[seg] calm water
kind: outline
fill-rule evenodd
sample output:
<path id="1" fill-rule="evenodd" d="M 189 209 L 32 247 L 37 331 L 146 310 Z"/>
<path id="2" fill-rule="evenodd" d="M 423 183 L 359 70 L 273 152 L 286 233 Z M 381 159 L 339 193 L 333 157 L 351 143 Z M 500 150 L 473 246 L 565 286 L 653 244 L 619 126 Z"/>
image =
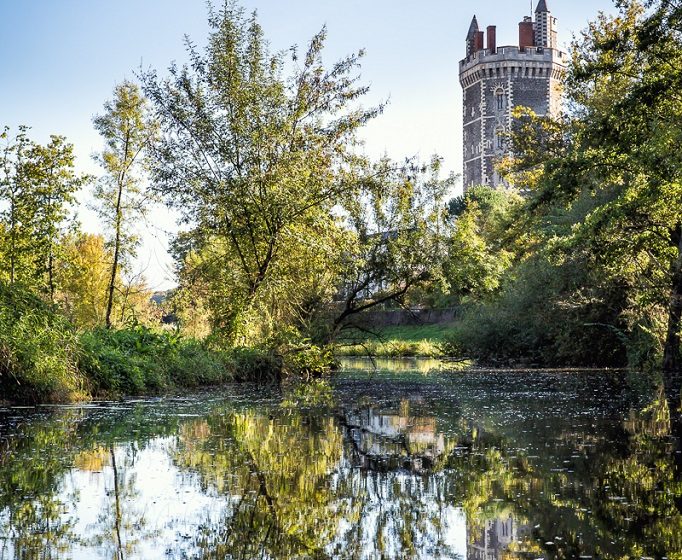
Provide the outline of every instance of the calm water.
<path id="1" fill-rule="evenodd" d="M 0 558 L 150 559 L 155 558 L 565 558 L 682 557 L 682 486 L 679 455 L 668 433 L 667 410 L 651 388 L 632 389 L 622 374 L 584 373 L 427 372 L 436 362 L 415 361 L 380 363 L 381 371 L 368 373 L 366 362 L 356 361 L 328 385 L 263 390 L 243 385 L 193 396 L 77 406 L 0 409 Z"/>

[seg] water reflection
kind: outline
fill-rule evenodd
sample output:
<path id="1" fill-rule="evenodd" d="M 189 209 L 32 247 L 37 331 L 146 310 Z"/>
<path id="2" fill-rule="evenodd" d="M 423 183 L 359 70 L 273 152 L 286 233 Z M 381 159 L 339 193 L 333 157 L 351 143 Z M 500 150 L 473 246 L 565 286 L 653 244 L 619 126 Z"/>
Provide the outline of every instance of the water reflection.
<path id="1" fill-rule="evenodd" d="M 226 394 L 89 406 L 0 411 L 0 559 L 77 558 L 465 558 L 680 557 L 682 553 L 682 477 L 677 443 L 670 435 L 670 412 L 661 394 L 631 392 L 621 378 L 595 374 L 526 373 L 416 374 L 361 373 L 357 371 L 335 378 L 331 388 L 266 390 L 243 386 L 230 388 Z"/>
<path id="2" fill-rule="evenodd" d="M 496 518 L 470 523 L 467 528 L 469 537 L 467 545 L 467 560 L 496 560 L 514 556 L 514 552 L 520 552 L 530 531 L 529 525 L 519 524 L 511 512 L 510 513 Z M 540 552 L 527 550 L 525 552 Z"/>
<path id="3" fill-rule="evenodd" d="M 436 418 L 433 416 L 410 414 L 410 399 L 405 398 L 400 401 L 397 410 L 377 409 L 368 406 L 364 409 L 345 411 L 343 418 L 348 440 L 352 443 L 351 465 L 378 471 L 404 468 L 414 472 L 424 473 L 433 467 L 436 460 L 448 450 L 444 434 L 437 429 Z"/>

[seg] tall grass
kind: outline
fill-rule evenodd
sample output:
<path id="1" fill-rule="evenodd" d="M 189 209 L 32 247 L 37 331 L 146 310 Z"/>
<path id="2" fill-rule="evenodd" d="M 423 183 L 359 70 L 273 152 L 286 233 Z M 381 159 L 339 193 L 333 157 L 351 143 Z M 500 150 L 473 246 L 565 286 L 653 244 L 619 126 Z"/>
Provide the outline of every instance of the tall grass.
<path id="1" fill-rule="evenodd" d="M 371 332 L 357 331 L 350 332 L 341 340 L 337 344 L 335 351 L 339 356 L 358 356 L 397 357 L 438 357 L 442 356 L 441 344 L 446 338 L 452 327 L 450 324 L 388 326 L 375 329 Z"/>
<path id="2" fill-rule="evenodd" d="M 47 401 L 64 401 L 82 398 L 87 395 L 87 380 L 78 367 L 78 358 L 80 351 L 79 339 L 73 326 L 51 306 L 25 290 L 0 283 L 0 399 L 30 402 Z"/>

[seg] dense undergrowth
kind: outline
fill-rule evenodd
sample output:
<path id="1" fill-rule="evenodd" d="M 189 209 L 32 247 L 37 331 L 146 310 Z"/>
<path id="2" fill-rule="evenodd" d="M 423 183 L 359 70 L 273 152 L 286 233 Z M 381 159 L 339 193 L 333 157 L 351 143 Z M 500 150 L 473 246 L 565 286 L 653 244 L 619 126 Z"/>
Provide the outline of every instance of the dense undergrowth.
<path id="1" fill-rule="evenodd" d="M 516 267 L 504 282 L 500 293 L 486 301 L 464 306 L 459 320 L 445 337 L 441 347 L 446 355 L 456 357 L 467 357 L 482 365 L 497 366 L 527 366 L 550 367 L 580 366 L 585 367 L 642 367 L 656 358 L 633 354 L 641 347 L 652 348 L 652 341 L 639 342 L 622 318 L 628 292 L 621 286 L 591 284 L 583 278 L 585 272 L 577 267 L 563 266 L 560 270 L 541 259 L 533 259 Z"/>
<path id="2" fill-rule="evenodd" d="M 0 284 L 0 400 L 16 402 L 64 402 L 94 398 L 113 398 L 124 395 L 158 393 L 177 388 L 188 388 L 234 381 L 269 382 L 292 376 L 311 378 L 320 376 L 331 367 L 331 355 L 328 351 L 306 344 L 289 347 L 217 348 L 209 342 L 186 338 L 173 331 L 155 330 L 139 324 L 120 329 L 97 328 L 92 330 L 79 331 L 60 313 L 59 309 L 26 290 Z"/>

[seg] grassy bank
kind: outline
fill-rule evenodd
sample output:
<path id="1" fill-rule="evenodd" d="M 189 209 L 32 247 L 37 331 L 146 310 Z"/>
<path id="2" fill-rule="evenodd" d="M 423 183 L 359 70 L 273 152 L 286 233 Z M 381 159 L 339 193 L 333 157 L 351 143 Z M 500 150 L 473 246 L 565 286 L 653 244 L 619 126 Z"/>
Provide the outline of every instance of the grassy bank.
<path id="1" fill-rule="evenodd" d="M 331 353 L 313 346 L 236 348 L 220 349 L 205 342 L 182 337 L 178 333 L 137 325 L 122 329 L 78 330 L 53 306 L 27 291 L 0 284 L 0 400 L 25 403 L 50 402 L 68 402 L 96 398 L 115 398 L 123 395 L 158 394 L 177 388 L 190 388 L 206 385 L 215 385 L 231 381 L 272 381 L 288 376 L 313 377 L 322 374 L 331 364 Z"/>
<path id="2" fill-rule="evenodd" d="M 363 356 L 370 355 L 380 357 L 438 357 L 442 356 L 441 343 L 445 340 L 452 328 L 452 324 L 433 324 L 430 325 L 390 326 L 374 329 L 370 333 L 359 331 L 350 332 L 345 335 L 343 340 L 336 344 L 335 353 L 341 356 Z"/>

